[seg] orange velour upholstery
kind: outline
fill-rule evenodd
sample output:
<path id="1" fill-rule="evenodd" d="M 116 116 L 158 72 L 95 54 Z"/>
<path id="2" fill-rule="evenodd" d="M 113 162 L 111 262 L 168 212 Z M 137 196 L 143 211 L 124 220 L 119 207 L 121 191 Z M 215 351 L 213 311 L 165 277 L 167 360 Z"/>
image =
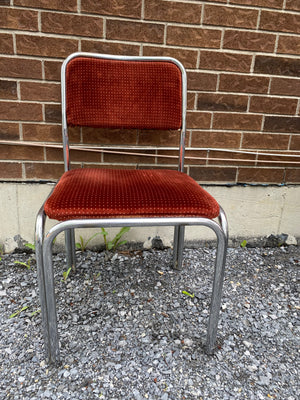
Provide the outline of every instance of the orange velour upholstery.
<path id="1" fill-rule="evenodd" d="M 87 168 L 85 169 L 75 169 L 64 173 L 51 195 L 46 202 L 44 208 L 48 217 L 62 221 L 70 219 L 145 217 L 171 217 L 190 216 L 212 218 L 219 216 L 219 206 L 215 199 L 186 174 L 171 170 L 122 170 Z"/>
<path id="2" fill-rule="evenodd" d="M 135 61 L 130 62 L 82 57 L 77 57 L 68 63 L 66 71 L 66 86 L 67 122 L 69 126 L 80 126 L 151 129 L 181 129 L 181 115 L 181 72 L 177 66 L 170 62 Z"/>

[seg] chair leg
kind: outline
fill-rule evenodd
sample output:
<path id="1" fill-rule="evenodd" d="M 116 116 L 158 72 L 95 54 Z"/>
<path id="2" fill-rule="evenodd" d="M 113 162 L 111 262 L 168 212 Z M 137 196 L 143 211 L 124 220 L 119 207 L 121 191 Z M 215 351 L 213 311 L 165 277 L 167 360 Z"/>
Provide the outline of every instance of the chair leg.
<path id="1" fill-rule="evenodd" d="M 48 317 L 46 296 L 45 285 L 44 273 L 43 252 L 43 240 L 44 234 L 45 214 L 42 208 L 38 215 L 36 220 L 35 235 L 35 249 L 37 269 L 37 274 L 39 290 L 39 295 L 41 307 L 42 324 L 44 340 L 46 358 L 48 359 L 50 354 L 49 351 L 49 324 Z"/>
<path id="2" fill-rule="evenodd" d="M 215 267 L 213 285 L 209 319 L 207 332 L 206 351 L 207 354 L 213 354 L 215 346 L 217 333 L 217 329 L 218 323 L 221 304 L 222 290 L 224 277 L 227 247 L 228 236 L 227 223 L 225 215 L 222 209 L 219 218 L 221 225 L 218 237 L 217 251 L 215 263 Z"/>
<path id="3" fill-rule="evenodd" d="M 75 243 L 75 230 L 73 229 L 69 229 L 65 231 L 65 241 L 66 253 L 66 257 L 67 267 L 70 268 L 70 266 L 73 270 L 76 266 L 76 262 Z"/>
<path id="4" fill-rule="evenodd" d="M 45 238 L 43 249 L 44 280 L 45 294 L 46 302 L 46 306 L 48 325 L 48 359 L 49 363 L 56 363 L 60 361 L 59 348 L 59 343 L 57 323 L 56 303 L 55 294 L 54 280 L 52 260 L 52 244 L 53 239 Z"/>
<path id="5" fill-rule="evenodd" d="M 181 269 L 182 267 L 183 256 L 184 240 L 185 226 L 183 225 L 178 225 L 180 226 L 175 226 L 174 230 L 173 253 L 173 268 L 176 269 Z"/>

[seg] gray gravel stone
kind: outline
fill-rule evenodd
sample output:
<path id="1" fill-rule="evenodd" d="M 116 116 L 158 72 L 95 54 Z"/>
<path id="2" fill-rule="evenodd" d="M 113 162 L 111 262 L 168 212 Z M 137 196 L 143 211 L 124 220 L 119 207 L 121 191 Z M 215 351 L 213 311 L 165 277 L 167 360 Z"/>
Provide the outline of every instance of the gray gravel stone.
<path id="1" fill-rule="evenodd" d="M 279 248 L 259 248 L 229 249 L 226 270 L 216 353 L 208 357 L 203 350 L 210 302 L 214 249 L 186 249 L 184 253 L 184 268 L 180 271 L 171 270 L 172 252 L 168 249 L 115 254 L 109 259 L 106 254 L 87 251 L 77 253 L 77 270 L 64 283 L 62 273 L 66 268 L 64 254 L 54 254 L 54 264 L 62 364 L 58 366 L 48 366 L 44 358 L 44 347 L 42 338 L 35 262 L 31 260 L 31 269 L 23 268 L 14 261 L 27 262 L 33 255 L 16 253 L 2 256 L 0 263 L 0 399 L 19 399 L 26 400 L 55 399 L 164 400 L 189 399 L 194 400 L 270 399 L 295 400 L 300 398 L 299 377 L 299 248 L 294 246 Z M 182 292 L 194 294 L 193 299 Z"/>

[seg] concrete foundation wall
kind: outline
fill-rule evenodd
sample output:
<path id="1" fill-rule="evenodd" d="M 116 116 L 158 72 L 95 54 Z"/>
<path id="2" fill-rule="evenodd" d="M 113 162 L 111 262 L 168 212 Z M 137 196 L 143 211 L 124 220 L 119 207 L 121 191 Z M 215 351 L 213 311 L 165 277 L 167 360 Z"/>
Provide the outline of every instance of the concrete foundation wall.
<path id="1" fill-rule="evenodd" d="M 230 187 L 213 185 L 205 187 L 219 202 L 226 212 L 229 224 L 231 241 L 237 238 L 249 240 L 249 239 L 284 233 L 300 239 L 300 186 L 284 186 L 280 187 L 274 186 L 234 186 Z M 0 243 L 6 252 L 12 251 L 26 242 L 34 243 L 34 228 L 36 215 L 41 205 L 53 187 L 53 184 L 21 183 L 0 183 L 0 213 L 1 217 L 0 232 Z M 133 228 L 124 237 L 129 241 L 144 243 L 145 247 L 150 246 L 153 237 L 159 236 L 165 245 L 171 245 L 173 239 L 172 234 L 173 228 L 164 227 L 158 228 Z M 186 231 L 186 241 L 209 240 L 214 239 L 214 235 L 208 228 L 198 227 L 189 227 Z M 81 235 L 88 239 L 96 230 L 76 230 L 76 238 Z M 103 242 L 101 236 L 97 236 L 91 243 L 92 247 Z M 58 244 L 63 243 L 63 235 L 56 240 Z M 112 229 L 108 231 L 113 237 L 116 230 Z M 51 225 L 50 221 L 47 225 L 47 230 Z"/>

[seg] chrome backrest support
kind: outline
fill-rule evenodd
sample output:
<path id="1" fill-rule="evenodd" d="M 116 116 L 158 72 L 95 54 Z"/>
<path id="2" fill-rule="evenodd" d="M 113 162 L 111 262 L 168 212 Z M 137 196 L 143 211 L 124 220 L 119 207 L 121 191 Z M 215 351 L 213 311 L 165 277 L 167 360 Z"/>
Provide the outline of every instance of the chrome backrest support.
<path id="1" fill-rule="evenodd" d="M 123 61 L 148 61 L 172 62 L 180 69 L 182 78 L 182 122 L 180 139 L 179 152 L 178 170 L 183 172 L 184 168 L 185 143 L 186 123 L 187 92 L 187 78 L 185 69 L 179 61 L 170 57 L 155 57 L 119 56 L 103 54 L 93 53 L 78 52 L 70 55 L 63 63 L 61 71 L 61 84 L 62 118 L 62 135 L 63 141 L 64 163 L 65 172 L 70 169 L 69 139 L 68 132 L 68 128 L 66 110 L 66 69 L 69 62 L 76 57 L 81 57 L 98 58 Z"/>

